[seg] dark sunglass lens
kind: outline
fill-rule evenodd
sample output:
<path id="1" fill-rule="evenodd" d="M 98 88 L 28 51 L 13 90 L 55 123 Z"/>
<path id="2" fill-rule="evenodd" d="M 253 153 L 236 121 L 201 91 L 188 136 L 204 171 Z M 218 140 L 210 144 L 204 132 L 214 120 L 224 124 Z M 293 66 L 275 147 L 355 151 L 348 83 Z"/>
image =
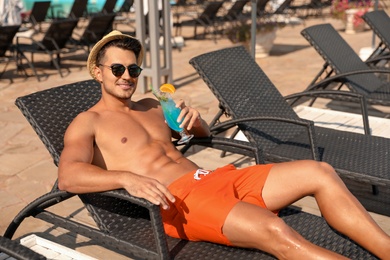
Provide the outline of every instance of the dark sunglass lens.
<path id="1" fill-rule="evenodd" d="M 142 70 L 140 67 L 136 66 L 129 66 L 128 68 L 130 76 L 134 78 L 137 78 L 140 74 Z"/>
<path id="2" fill-rule="evenodd" d="M 126 67 L 120 64 L 113 64 L 111 67 L 112 72 L 114 75 L 114 76 L 118 77 L 123 75 L 126 69 Z"/>

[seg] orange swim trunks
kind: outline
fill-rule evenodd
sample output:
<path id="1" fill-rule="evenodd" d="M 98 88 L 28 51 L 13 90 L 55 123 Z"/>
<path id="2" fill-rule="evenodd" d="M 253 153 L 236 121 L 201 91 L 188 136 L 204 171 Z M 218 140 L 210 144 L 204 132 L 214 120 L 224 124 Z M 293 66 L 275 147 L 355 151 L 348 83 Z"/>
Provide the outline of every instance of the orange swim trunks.
<path id="1" fill-rule="evenodd" d="M 225 220 L 227 216 L 236 203 L 243 201 L 257 205 L 263 208 L 267 208 L 262 198 L 262 190 L 272 165 L 273 164 L 261 165 L 256 165 L 237 170 L 234 165 L 230 164 L 214 171 L 199 170 L 188 173 L 174 182 L 168 187 L 171 193 L 175 196 L 176 200 L 174 204 L 171 204 L 169 210 L 161 210 L 163 219 L 165 232 L 170 236 L 194 241 L 208 241 L 227 245 L 231 245 L 230 241 L 223 235 L 222 230 Z"/>

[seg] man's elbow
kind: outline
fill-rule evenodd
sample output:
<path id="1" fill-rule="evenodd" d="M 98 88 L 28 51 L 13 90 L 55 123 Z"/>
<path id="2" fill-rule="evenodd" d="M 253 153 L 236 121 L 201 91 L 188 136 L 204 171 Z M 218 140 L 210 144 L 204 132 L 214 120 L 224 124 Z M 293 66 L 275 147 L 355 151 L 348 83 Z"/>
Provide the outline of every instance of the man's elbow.
<path id="1" fill-rule="evenodd" d="M 58 179 L 58 183 L 57 183 L 59 191 L 60 190 L 67 191 L 69 192 L 71 184 L 70 186 L 70 184 L 68 180 L 65 179 L 67 178 L 61 178 L 59 175 Z"/>
<path id="2" fill-rule="evenodd" d="M 72 178 L 61 169 L 61 165 L 58 171 L 58 176 L 57 185 L 59 190 L 60 190 L 66 191 L 71 193 L 73 184 L 71 183 L 75 180 L 72 181 Z"/>

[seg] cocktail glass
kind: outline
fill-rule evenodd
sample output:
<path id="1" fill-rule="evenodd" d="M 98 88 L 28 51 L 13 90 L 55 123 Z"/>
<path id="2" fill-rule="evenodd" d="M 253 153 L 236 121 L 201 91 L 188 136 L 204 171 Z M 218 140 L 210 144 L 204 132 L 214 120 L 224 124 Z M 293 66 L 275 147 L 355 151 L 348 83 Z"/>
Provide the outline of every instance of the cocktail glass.
<path id="1" fill-rule="evenodd" d="M 158 93 L 154 92 L 155 95 L 158 99 L 162 107 L 163 113 L 166 121 L 169 127 L 180 134 L 181 138 L 178 142 L 178 144 L 182 144 L 188 142 L 193 136 L 194 135 L 189 134 L 186 129 L 180 127 L 181 122 L 178 122 L 177 119 L 178 118 L 181 111 L 181 109 L 177 107 L 170 94 L 165 92 L 160 92 Z"/>

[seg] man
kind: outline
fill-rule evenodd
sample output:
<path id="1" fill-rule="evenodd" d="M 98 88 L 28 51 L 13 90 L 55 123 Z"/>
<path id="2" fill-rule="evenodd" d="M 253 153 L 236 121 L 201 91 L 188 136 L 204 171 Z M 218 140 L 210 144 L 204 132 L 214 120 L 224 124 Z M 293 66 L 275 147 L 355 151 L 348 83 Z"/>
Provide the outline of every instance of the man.
<path id="1" fill-rule="evenodd" d="M 98 103 L 76 117 L 67 130 L 59 166 L 59 188 L 74 193 L 89 193 L 124 188 L 132 195 L 144 198 L 161 207 L 165 230 L 171 236 L 197 241 L 204 240 L 228 245 L 255 248 L 268 252 L 279 258 L 294 259 L 344 259 L 339 255 L 314 245 L 307 241 L 287 225 L 275 214 L 282 208 L 307 195 L 314 195 L 323 215 L 331 226 L 345 234 L 382 259 L 390 257 L 390 237 L 377 225 L 366 211 L 351 194 L 329 164 L 313 161 L 299 161 L 265 165 L 257 165 L 242 169 L 236 169 L 232 164 L 212 171 L 201 170 L 197 165 L 183 156 L 171 143 L 172 133 L 166 124 L 158 100 L 147 98 L 137 101 L 131 100 L 137 85 L 137 78 L 141 72 L 140 66 L 143 58 L 143 48 L 138 40 L 114 30 L 97 43 L 92 49 L 88 59 L 88 68 L 92 77 L 101 83 L 102 97 Z M 185 105 L 182 100 L 176 104 L 182 109 L 178 121 L 195 136 L 204 137 L 210 134 L 207 124 L 201 117 L 198 111 Z"/>

